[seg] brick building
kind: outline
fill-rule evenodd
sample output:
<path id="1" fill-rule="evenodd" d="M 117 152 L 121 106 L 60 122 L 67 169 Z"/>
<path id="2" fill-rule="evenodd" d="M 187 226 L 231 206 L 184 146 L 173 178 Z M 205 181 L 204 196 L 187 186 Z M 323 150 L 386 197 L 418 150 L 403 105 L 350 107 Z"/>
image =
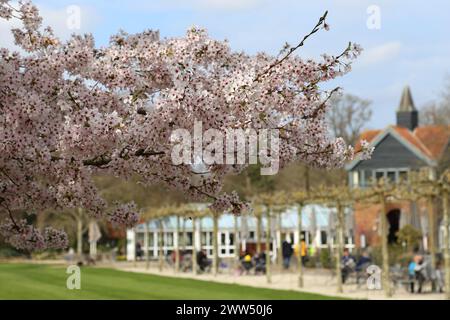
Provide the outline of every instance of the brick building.
<path id="1" fill-rule="evenodd" d="M 380 130 L 370 130 L 363 132 L 360 138 L 368 141 L 375 149 L 371 159 L 367 160 L 356 159 L 346 167 L 348 174 L 349 183 L 352 188 L 366 188 L 372 179 L 386 178 L 393 182 L 398 182 L 407 177 L 409 171 L 422 170 L 428 170 L 431 175 L 435 175 L 439 168 L 443 166 L 449 150 L 449 128 L 445 126 L 419 126 L 418 112 L 415 107 L 409 87 L 404 88 L 396 114 L 396 124 Z M 409 224 L 420 230 L 424 236 L 423 247 L 427 250 L 428 232 L 428 222 L 429 206 L 424 202 L 390 201 L 386 212 L 389 225 L 388 241 L 392 243 L 396 241 L 396 232 L 405 225 Z M 354 209 L 355 237 L 356 246 L 363 247 L 370 245 L 377 245 L 380 239 L 379 234 L 379 222 L 380 206 L 356 204 Z M 437 201 L 433 214 L 437 216 L 435 220 L 440 227 L 440 207 Z M 439 232 L 433 236 L 438 242 L 441 238 Z M 439 227 L 434 230 L 441 230 Z"/>

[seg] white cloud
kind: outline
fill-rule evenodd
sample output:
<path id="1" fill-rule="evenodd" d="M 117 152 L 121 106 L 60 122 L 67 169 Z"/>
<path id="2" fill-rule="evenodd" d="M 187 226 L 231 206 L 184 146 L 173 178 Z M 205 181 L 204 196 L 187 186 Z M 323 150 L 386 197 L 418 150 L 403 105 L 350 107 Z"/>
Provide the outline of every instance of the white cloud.
<path id="1" fill-rule="evenodd" d="M 392 42 L 388 42 L 381 45 L 364 50 L 361 56 L 358 60 L 356 66 L 369 66 L 374 65 L 394 59 L 398 56 L 402 49 L 402 44 L 397 41 Z"/>

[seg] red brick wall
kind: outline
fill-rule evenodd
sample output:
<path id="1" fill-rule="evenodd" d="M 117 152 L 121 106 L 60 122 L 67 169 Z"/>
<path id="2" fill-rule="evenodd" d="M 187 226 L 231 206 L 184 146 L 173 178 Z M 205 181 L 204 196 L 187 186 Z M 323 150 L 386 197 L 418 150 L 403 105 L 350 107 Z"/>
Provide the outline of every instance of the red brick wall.
<path id="1" fill-rule="evenodd" d="M 356 203 L 354 208 L 355 230 L 355 243 L 357 247 L 361 247 L 361 236 L 363 233 L 366 237 L 366 246 L 376 246 L 380 244 L 379 227 L 379 222 L 378 217 L 381 211 L 381 205 L 377 204 L 370 204 L 372 205 Z M 405 201 L 401 201 L 397 202 L 391 202 L 387 203 L 386 212 L 385 214 L 394 209 L 400 209 L 402 215 L 410 213 L 410 206 L 409 202 Z"/>

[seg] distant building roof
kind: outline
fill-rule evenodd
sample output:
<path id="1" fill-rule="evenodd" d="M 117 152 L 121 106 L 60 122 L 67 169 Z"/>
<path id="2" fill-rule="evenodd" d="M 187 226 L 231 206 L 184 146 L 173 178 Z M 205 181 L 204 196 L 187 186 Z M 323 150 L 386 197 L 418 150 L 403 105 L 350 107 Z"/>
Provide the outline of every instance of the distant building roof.
<path id="1" fill-rule="evenodd" d="M 442 157 L 449 142 L 450 136 L 450 126 L 445 126 L 432 125 L 428 126 L 417 127 L 414 131 L 414 134 L 427 148 L 433 158 L 438 159 Z"/>
<path id="2" fill-rule="evenodd" d="M 423 126 L 417 126 L 417 111 L 414 104 L 409 86 L 404 87 L 397 112 L 397 126 L 389 126 L 385 129 L 367 130 L 362 132 L 355 146 L 355 151 L 359 152 L 361 149 L 360 141 L 365 140 L 374 147 L 383 140 L 388 133 L 396 137 L 400 142 L 417 156 L 430 164 L 441 158 L 449 143 L 450 137 L 450 126 L 435 125 Z M 346 167 L 351 170 L 360 160 L 356 159 Z"/>
<path id="3" fill-rule="evenodd" d="M 450 136 L 450 126 L 443 126 L 433 125 L 431 126 L 424 126 L 418 127 L 413 131 L 411 131 L 406 128 L 395 126 L 390 126 L 384 130 L 369 130 L 365 131 L 361 134 L 355 147 L 355 151 L 360 151 L 361 147 L 359 141 L 364 140 L 368 141 L 369 143 L 376 140 L 376 138 L 390 128 L 396 132 L 403 139 L 416 148 L 425 156 L 433 160 L 439 160 L 443 154 L 449 142 Z"/>

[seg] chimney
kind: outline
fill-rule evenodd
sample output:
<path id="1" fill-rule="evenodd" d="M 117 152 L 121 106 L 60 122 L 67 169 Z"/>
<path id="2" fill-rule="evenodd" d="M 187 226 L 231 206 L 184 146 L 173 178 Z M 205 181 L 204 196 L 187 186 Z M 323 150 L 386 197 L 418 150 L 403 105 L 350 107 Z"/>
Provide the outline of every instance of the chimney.
<path id="1" fill-rule="evenodd" d="M 402 96 L 400 102 L 397 112 L 397 126 L 403 127 L 408 129 L 412 132 L 418 125 L 418 112 L 415 107 L 410 90 L 409 86 L 407 86 L 403 89 Z"/>

